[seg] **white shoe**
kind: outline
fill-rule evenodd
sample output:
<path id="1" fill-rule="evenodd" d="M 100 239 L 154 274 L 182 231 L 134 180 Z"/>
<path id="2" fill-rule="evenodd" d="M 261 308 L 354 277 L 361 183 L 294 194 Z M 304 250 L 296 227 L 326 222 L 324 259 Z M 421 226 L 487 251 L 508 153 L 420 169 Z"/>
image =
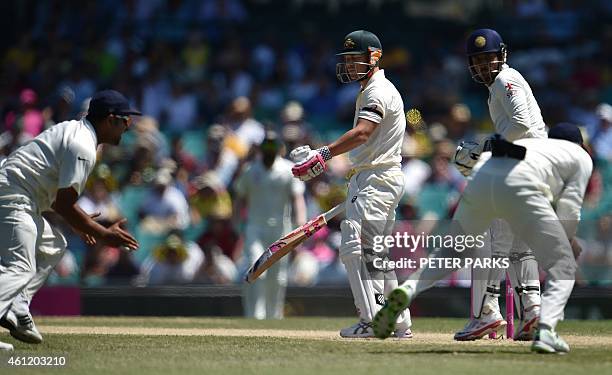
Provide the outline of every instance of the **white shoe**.
<path id="1" fill-rule="evenodd" d="M 514 337 L 514 340 L 521 341 L 530 341 L 534 339 L 535 332 L 537 328 L 539 321 L 540 309 L 538 305 L 529 311 L 524 312 L 524 316 L 520 323 L 517 331 Z"/>
<path id="2" fill-rule="evenodd" d="M 391 337 L 400 338 L 400 339 L 409 338 L 413 338 L 413 334 L 407 321 L 409 319 L 405 319 L 401 321 L 397 323 L 396 323 L 394 332 L 391 335 Z M 401 319 L 405 316 L 401 315 L 400 315 L 399 319 Z"/>
<path id="3" fill-rule="evenodd" d="M 13 345 L 8 343 L 5 343 L 0 341 L 0 351 L 13 351 L 14 349 Z"/>
<path id="4" fill-rule="evenodd" d="M 540 353 L 550 353 L 565 354 L 570 351 L 569 345 L 561 338 L 557 334 L 554 330 L 550 329 L 537 329 L 534 340 L 532 345 L 531 350 Z"/>
<path id="5" fill-rule="evenodd" d="M 5 328 L 9 328 L 11 336 L 23 342 L 34 344 L 40 344 L 43 340 L 42 336 L 39 331 L 38 331 L 30 314 L 17 316 L 12 310 L 9 310 L 5 316 L 4 322 L 9 323 L 7 324 L 2 324 Z M 9 324 L 10 328 L 6 326 Z"/>
<path id="6" fill-rule="evenodd" d="M 392 337 L 400 339 L 408 339 L 413 338 L 413 334 L 410 328 L 406 329 L 396 329 L 392 335 L 390 336 Z"/>
<path id="7" fill-rule="evenodd" d="M 344 329 L 340 330 L 340 336 L 344 338 L 371 338 L 375 337 L 373 331 L 371 322 L 368 322 L 361 320 L 353 325 Z"/>
<path id="8" fill-rule="evenodd" d="M 483 312 L 480 318 L 472 318 L 461 331 L 456 332 L 454 336 L 454 340 L 461 341 L 471 341 L 479 339 L 486 336 L 491 333 L 501 331 L 506 327 L 507 323 L 503 318 L 499 311 L 494 310 L 487 314 Z"/>

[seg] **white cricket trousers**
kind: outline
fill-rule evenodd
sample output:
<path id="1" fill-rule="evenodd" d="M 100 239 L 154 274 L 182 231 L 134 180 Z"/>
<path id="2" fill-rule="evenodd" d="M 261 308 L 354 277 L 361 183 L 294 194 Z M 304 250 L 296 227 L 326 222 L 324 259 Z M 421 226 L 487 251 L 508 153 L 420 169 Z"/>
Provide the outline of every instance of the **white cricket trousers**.
<path id="1" fill-rule="evenodd" d="M 546 289 L 541 298 L 540 323 L 554 328 L 563 317 L 563 312 L 575 281 L 576 264 L 567 235 L 551 204 L 547 198 L 542 183 L 527 164 L 508 158 L 491 158 L 482 168 L 467 186 L 454 216 L 452 234 L 469 234 L 476 235 L 484 233 L 494 218 L 504 219 L 510 226 L 513 233 L 527 244 L 534 251 L 538 264 L 547 272 Z M 436 281 L 451 273 L 453 269 L 439 269 L 424 268 L 413 274 L 402 286 L 416 294 L 433 286 Z M 433 257 L 474 257 L 478 251 L 470 250 L 459 252 L 446 248 L 434 253 Z"/>
<path id="2" fill-rule="evenodd" d="M 346 203 L 346 217 L 341 224 L 341 230 L 342 240 L 339 255 L 341 260 L 345 266 L 355 305 L 361 320 L 370 322 L 384 303 L 385 297 L 398 286 L 395 270 L 391 269 L 377 269 L 374 265 L 376 259 L 385 259 L 389 257 L 389 249 L 386 248 L 379 252 L 372 250 L 375 236 L 391 235 L 395 222 L 395 211 L 404 192 L 405 182 L 404 176 L 399 166 L 390 166 L 377 169 L 362 170 L 350 178 Z M 404 323 L 407 328 L 411 325 L 409 309 L 398 318 L 398 323 Z"/>
<path id="3" fill-rule="evenodd" d="M 30 302 L 32 297 L 44 283 L 48 276 L 63 254 L 66 248 L 66 242 L 62 234 L 50 225 L 42 216 L 27 209 L 0 206 L 0 268 L 0 316 L 4 316 L 14 302 L 20 305 Z"/>
<path id="4" fill-rule="evenodd" d="M 263 319 L 282 319 L 284 315 L 284 309 L 287 281 L 287 273 L 289 256 L 285 256 L 262 274 L 253 284 L 243 283 L 243 304 L 244 316 L 248 318 Z M 290 231 L 285 226 L 273 227 L 267 227 L 249 224 L 246 229 L 244 249 L 244 260 L 250 267 L 269 246 Z"/>

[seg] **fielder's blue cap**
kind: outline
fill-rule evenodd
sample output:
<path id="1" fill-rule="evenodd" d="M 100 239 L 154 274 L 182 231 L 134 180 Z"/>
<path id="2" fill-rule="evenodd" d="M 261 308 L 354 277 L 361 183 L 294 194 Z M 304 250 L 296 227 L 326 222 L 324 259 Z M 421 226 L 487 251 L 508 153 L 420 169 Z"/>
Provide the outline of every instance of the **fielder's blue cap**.
<path id="1" fill-rule="evenodd" d="M 478 29 L 471 33 L 466 42 L 466 52 L 467 56 L 471 56 L 483 53 L 497 52 L 496 53 L 501 52 L 505 45 L 500 35 L 495 30 L 489 29 Z"/>
<path id="2" fill-rule="evenodd" d="M 103 116 L 112 114 L 117 115 L 143 115 L 140 111 L 130 108 L 129 102 L 125 96 L 117 91 L 113 90 L 103 90 L 95 93 L 90 100 L 88 112 L 90 114 Z"/>
<path id="3" fill-rule="evenodd" d="M 581 132 L 577 126 L 573 124 L 569 123 L 559 123 L 550 129 L 548 134 L 549 138 L 566 140 L 572 142 L 582 145 L 583 143 L 583 138 Z"/>

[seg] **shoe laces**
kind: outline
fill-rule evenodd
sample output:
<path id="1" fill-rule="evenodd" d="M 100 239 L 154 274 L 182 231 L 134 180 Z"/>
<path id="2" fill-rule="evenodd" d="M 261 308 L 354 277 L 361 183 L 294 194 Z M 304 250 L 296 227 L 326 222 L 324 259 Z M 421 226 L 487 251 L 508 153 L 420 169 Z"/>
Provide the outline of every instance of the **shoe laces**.
<path id="1" fill-rule="evenodd" d="M 33 324 L 33 321 L 30 315 L 20 315 L 22 316 L 17 316 L 17 319 L 19 323 L 19 325 L 24 326 L 29 326 Z"/>
<path id="2" fill-rule="evenodd" d="M 473 318 L 469 320 L 464 327 L 463 331 L 464 330 L 465 331 L 469 330 L 479 324 L 479 321 L 476 319 Z"/>

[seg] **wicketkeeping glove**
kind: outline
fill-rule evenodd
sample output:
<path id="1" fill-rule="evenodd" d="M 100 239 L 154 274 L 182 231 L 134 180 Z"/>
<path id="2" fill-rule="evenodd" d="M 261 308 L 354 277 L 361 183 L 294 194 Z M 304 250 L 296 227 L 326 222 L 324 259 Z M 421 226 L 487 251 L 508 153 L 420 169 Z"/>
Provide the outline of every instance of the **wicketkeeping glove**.
<path id="1" fill-rule="evenodd" d="M 470 141 L 462 141 L 457 148 L 454 156 L 453 161 L 458 170 L 466 177 L 470 175 L 474 166 L 478 161 L 482 152 L 486 151 L 490 151 L 490 141 L 491 137 L 488 137 L 481 143 Z"/>

